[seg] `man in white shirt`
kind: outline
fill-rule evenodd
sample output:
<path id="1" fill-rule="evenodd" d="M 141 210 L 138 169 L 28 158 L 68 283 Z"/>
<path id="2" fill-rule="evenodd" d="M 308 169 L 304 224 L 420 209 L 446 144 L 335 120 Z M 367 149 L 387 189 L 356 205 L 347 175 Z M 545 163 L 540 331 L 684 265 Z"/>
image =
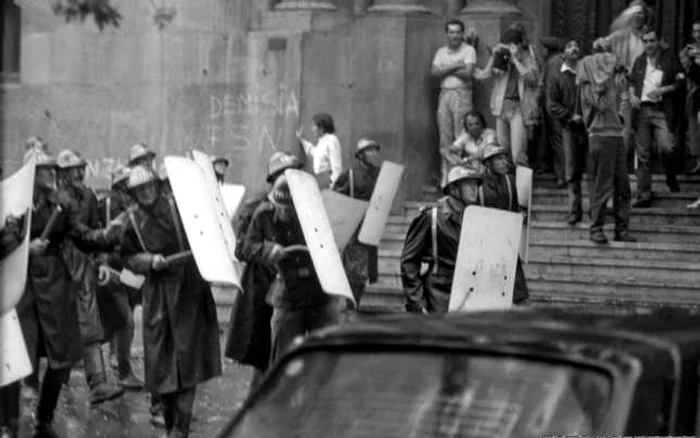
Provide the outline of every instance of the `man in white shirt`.
<path id="1" fill-rule="evenodd" d="M 646 52 L 635 60 L 630 76 L 629 90 L 631 107 L 635 109 L 632 123 L 636 126 L 637 142 L 636 154 L 638 159 L 637 174 L 637 198 L 633 204 L 633 208 L 651 207 L 652 195 L 651 163 L 653 142 L 657 145 L 660 157 L 665 169 L 667 185 L 672 192 L 680 191 L 675 172 L 674 157 L 675 139 L 673 135 L 678 119 L 675 108 L 674 94 L 684 78 L 679 61 L 673 51 L 661 49 L 657 31 L 647 27 L 641 33 Z"/>
<path id="2" fill-rule="evenodd" d="M 497 144 L 497 135 L 495 130 L 486 127 L 486 122 L 484 116 L 478 111 L 472 110 L 465 115 L 464 120 L 464 130 L 450 146 L 446 149 L 441 150 L 444 159 L 452 166 L 459 166 L 472 168 L 481 174 L 486 172 L 486 167 L 482 164 L 483 152 L 486 146 L 490 144 Z"/>
<path id="3" fill-rule="evenodd" d="M 443 150 L 451 145 L 462 130 L 462 122 L 464 115 L 472 109 L 472 76 L 476 62 L 476 52 L 474 48 L 464 42 L 464 24 L 459 20 L 449 20 L 445 26 L 447 45 L 439 48 L 434 57 L 430 75 L 441 80 L 441 87 L 437 115 L 440 138 L 440 149 Z M 450 166 L 443 157 L 441 169 L 443 184 Z"/>

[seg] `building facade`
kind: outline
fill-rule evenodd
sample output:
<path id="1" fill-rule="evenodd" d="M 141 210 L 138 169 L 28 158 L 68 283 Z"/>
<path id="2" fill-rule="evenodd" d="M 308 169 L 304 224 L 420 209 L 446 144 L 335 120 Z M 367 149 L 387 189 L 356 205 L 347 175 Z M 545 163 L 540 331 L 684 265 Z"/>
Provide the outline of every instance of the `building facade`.
<path id="1" fill-rule="evenodd" d="M 125 161 L 131 144 L 145 140 L 160 156 L 183 153 L 194 148 L 231 158 L 228 181 L 248 184 L 250 190 L 264 186 L 264 164 L 276 149 L 300 153 L 293 131 L 300 123 L 308 127 L 313 114 L 326 111 L 334 116 L 346 163 L 352 159 L 352 149 L 361 136 L 372 136 L 382 144 L 385 158 L 405 164 L 408 173 L 400 198 L 417 196 L 423 184 L 431 181 L 438 169 L 436 121 L 437 85 L 428 74 L 433 54 L 444 42 L 443 23 L 454 16 L 476 30 L 485 48 L 496 43 L 502 31 L 514 22 L 523 22 L 533 43 L 546 35 L 573 36 L 588 41 L 605 30 L 611 19 L 625 7 L 625 0 L 327 0 L 112 0 L 123 17 L 120 27 L 100 30 L 89 19 L 82 23 L 67 23 L 53 14 L 49 2 L 42 0 L 9 0 L 3 8 L 2 135 L 3 172 L 16 168 L 23 154 L 23 139 L 35 134 L 45 138 L 54 152 L 69 147 L 83 152 L 89 162 L 88 182 L 98 188 L 107 186 L 112 168 Z M 657 0 L 667 33 L 681 42 L 698 7 L 681 0 Z M 488 114 L 489 84 L 479 84 L 475 91 L 475 107 Z M 479 63 L 485 63 L 488 51 L 479 51 Z"/>

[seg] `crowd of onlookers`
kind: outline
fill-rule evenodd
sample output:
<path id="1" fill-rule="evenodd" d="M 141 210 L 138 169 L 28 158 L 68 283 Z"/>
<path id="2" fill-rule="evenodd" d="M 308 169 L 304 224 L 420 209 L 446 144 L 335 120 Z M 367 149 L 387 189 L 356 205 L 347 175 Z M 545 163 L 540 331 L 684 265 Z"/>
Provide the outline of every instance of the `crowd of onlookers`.
<path id="1" fill-rule="evenodd" d="M 467 166 L 481 172 L 482 153 L 490 143 L 506 148 L 514 165 L 532 167 L 536 173 L 554 173 L 557 187 L 569 189 L 567 223 L 574 225 L 583 219 L 581 181 L 588 172 L 591 203 L 591 240 L 598 243 L 608 242 L 601 230 L 607 206 L 612 199 L 616 218 L 616 240 L 633 241 L 627 230 L 630 207 L 645 208 L 653 205 L 651 176 L 658 164 L 664 171 L 668 188 L 672 193 L 680 191 L 676 175 L 679 171 L 678 155 L 693 157 L 693 164 L 680 172 L 700 174 L 700 135 L 698 130 L 700 105 L 700 21 L 694 22 L 688 44 L 681 48 L 671 47 L 654 26 L 654 16 L 643 0 L 635 0 L 612 24 L 610 34 L 593 41 L 591 54 L 583 54 L 580 41 L 548 37 L 536 44 L 529 41 L 523 26 L 517 23 L 504 32 L 482 68 L 478 68 L 476 51 L 465 36 L 465 25 L 457 19 L 445 23 L 447 45 L 439 49 L 434 56 L 431 73 L 440 83 L 437 123 L 439 129 L 443 185 L 451 166 Z M 490 86 L 489 110 L 495 119 L 495 130 L 486 125 L 484 116 L 473 109 L 473 88 Z M 636 192 L 633 199 L 629 179 L 629 173 L 636 173 Z M 687 207 L 700 209 L 700 199 Z M 677 154 L 678 150 L 687 146 L 688 154 Z M 687 126 L 687 136 L 680 131 Z"/>

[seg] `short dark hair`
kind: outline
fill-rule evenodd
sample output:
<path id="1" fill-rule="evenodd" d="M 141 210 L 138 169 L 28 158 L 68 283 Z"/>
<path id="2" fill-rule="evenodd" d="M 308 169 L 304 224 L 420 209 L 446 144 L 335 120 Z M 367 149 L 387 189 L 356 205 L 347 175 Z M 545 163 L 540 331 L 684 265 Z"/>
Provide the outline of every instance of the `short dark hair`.
<path id="1" fill-rule="evenodd" d="M 462 33 L 463 32 L 465 31 L 465 26 L 463 22 L 461 20 L 457 19 L 452 19 L 448 21 L 447 21 L 444 27 L 446 33 L 448 32 L 450 24 L 451 25 L 456 25 L 460 27 Z"/>
<path id="2" fill-rule="evenodd" d="M 335 133 L 334 121 L 331 115 L 327 113 L 319 113 L 314 115 L 312 119 L 313 123 L 325 133 L 331 134 Z"/>
<path id="3" fill-rule="evenodd" d="M 654 33 L 657 39 L 660 39 L 660 34 L 659 30 L 652 26 L 647 24 L 647 25 L 642 26 L 640 33 L 642 36 L 647 34 Z"/>
<path id="4" fill-rule="evenodd" d="M 525 37 L 521 29 L 517 28 L 510 28 L 504 32 L 501 38 L 501 44 L 511 44 L 522 45 L 525 41 Z"/>
<path id="5" fill-rule="evenodd" d="M 469 118 L 478 118 L 483 128 L 486 128 L 486 122 L 485 118 L 482 113 L 476 110 L 471 110 L 464 115 L 463 120 L 463 124 L 466 130 L 467 120 Z"/>
<path id="6" fill-rule="evenodd" d="M 695 26 L 700 25 L 700 17 L 699 19 L 695 19 L 692 23 L 691 25 L 691 29 Z"/>

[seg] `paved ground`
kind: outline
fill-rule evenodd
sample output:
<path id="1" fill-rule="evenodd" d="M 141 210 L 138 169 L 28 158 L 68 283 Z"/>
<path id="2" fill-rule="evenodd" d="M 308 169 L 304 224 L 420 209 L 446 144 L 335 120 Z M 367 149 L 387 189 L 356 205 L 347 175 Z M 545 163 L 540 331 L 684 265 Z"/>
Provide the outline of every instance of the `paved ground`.
<path id="1" fill-rule="evenodd" d="M 69 389 L 63 388 L 54 424 L 58 432 L 68 438 L 120 438 L 161 437 L 165 430 L 151 426 L 149 412 L 150 401 L 147 392 L 127 392 L 122 398 L 91 408 L 88 401 L 89 395 L 82 368 L 77 367 L 72 370 Z M 197 393 L 192 430 L 190 437 L 195 438 L 213 437 L 226 423 L 240 407 L 248 391 L 252 368 L 244 367 L 229 361 L 225 361 L 223 375 L 200 386 Z M 20 438 L 32 437 L 36 401 L 22 399 L 22 412 Z M 139 378 L 143 378 L 143 368 L 141 334 L 139 330 L 136 335 L 132 353 L 132 363 Z M 114 379 L 111 369 L 109 379 Z"/>

